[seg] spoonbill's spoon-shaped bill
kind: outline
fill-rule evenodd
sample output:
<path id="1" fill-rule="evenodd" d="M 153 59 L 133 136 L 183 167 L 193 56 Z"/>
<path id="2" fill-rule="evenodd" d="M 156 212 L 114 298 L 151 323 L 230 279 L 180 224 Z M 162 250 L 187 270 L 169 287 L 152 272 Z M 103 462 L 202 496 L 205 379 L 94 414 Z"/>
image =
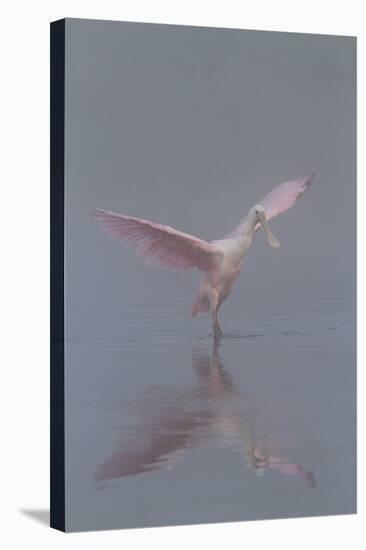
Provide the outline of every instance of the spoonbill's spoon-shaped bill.
<path id="1" fill-rule="evenodd" d="M 280 244 L 279 240 L 278 240 L 270 229 L 267 223 L 266 219 L 265 210 L 259 210 L 259 207 L 257 207 L 258 219 L 259 217 L 260 224 L 263 228 L 266 234 L 269 245 L 273 248 L 277 248 L 281 245 Z"/>

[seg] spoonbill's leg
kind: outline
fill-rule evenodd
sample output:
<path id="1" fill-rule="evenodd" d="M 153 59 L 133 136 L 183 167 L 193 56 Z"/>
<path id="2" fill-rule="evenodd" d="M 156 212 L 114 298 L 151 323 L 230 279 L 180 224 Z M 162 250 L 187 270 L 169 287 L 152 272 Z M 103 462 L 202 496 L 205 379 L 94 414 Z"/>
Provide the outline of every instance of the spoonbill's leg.
<path id="1" fill-rule="evenodd" d="M 222 331 L 218 322 L 218 318 L 217 316 L 218 310 L 220 306 L 219 301 L 219 295 L 216 289 L 209 285 L 206 291 L 208 300 L 209 300 L 212 318 L 213 324 L 213 330 L 215 339 L 222 335 Z"/>
<path id="2" fill-rule="evenodd" d="M 218 321 L 218 311 L 219 307 L 217 306 L 214 310 L 213 308 L 212 315 L 213 319 L 214 335 L 215 339 L 219 337 L 223 334 L 222 330 Z"/>
<path id="3" fill-rule="evenodd" d="M 219 298 L 218 294 L 216 290 L 212 289 L 212 292 L 210 298 L 212 315 L 214 335 L 215 339 L 221 336 L 222 335 L 222 331 L 218 321 L 218 311 L 220 306 L 219 302 Z"/>

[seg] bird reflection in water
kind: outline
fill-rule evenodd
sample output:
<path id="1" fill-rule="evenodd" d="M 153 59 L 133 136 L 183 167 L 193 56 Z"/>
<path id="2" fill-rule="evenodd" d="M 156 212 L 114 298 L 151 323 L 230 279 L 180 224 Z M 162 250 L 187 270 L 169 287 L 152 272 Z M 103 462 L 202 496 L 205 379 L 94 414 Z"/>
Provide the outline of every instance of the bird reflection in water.
<path id="1" fill-rule="evenodd" d="M 304 469 L 302 465 L 289 463 L 286 458 L 275 455 L 265 442 L 259 438 L 253 442 L 250 438 L 245 438 L 245 453 L 247 465 L 259 476 L 263 476 L 270 469 L 286 476 L 295 476 L 304 480 L 309 487 L 316 487 L 316 481 L 313 473 Z"/>
<path id="2" fill-rule="evenodd" d="M 169 467 L 187 450 L 203 446 L 209 441 L 216 440 L 218 444 L 236 447 L 241 449 L 248 467 L 260 477 L 270 470 L 286 476 L 296 477 L 302 480 L 310 487 L 316 487 L 314 475 L 298 464 L 294 464 L 279 456 L 267 438 L 257 433 L 251 414 L 244 414 L 240 406 L 239 391 L 228 372 L 224 369 L 219 352 L 219 340 L 215 339 L 211 354 L 192 350 L 192 367 L 197 377 L 197 383 L 191 389 L 150 392 L 154 395 L 152 407 L 151 397 L 144 401 L 144 424 L 123 437 L 124 446 L 114 451 L 109 458 L 100 464 L 95 474 L 95 481 L 100 482 Z"/>

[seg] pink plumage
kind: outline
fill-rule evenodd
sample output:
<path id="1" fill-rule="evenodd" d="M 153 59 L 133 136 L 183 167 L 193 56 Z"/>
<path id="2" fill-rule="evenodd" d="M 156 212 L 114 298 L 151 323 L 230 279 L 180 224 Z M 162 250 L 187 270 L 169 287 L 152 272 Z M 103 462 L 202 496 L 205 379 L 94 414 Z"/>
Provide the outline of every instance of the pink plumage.
<path id="1" fill-rule="evenodd" d="M 315 173 L 310 175 L 293 180 L 284 182 L 280 184 L 264 196 L 257 204 L 264 208 L 267 221 L 288 210 L 294 205 L 297 199 L 301 197 L 304 192 L 311 186 L 315 177 Z M 241 232 L 243 224 L 247 219 L 247 217 L 241 220 L 236 228 L 229 236 L 231 238 L 236 238 Z M 256 232 L 260 229 L 261 225 L 258 223 L 255 227 Z"/>
<path id="2" fill-rule="evenodd" d="M 263 199 L 258 202 L 265 210 L 267 220 L 269 220 L 291 208 L 299 197 L 309 188 L 313 181 L 315 176 L 314 174 L 291 181 L 285 182 L 279 185 L 267 194 Z"/>
<path id="3" fill-rule="evenodd" d="M 135 248 L 136 254 L 141 257 L 149 264 L 174 270 L 188 270 L 196 268 L 205 272 L 212 267 L 214 260 L 218 253 L 214 245 L 196 237 L 176 230 L 169 226 L 153 223 L 147 220 L 123 215 L 98 209 L 95 209 L 95 217 L 112 237 L 123 241 Z"/>

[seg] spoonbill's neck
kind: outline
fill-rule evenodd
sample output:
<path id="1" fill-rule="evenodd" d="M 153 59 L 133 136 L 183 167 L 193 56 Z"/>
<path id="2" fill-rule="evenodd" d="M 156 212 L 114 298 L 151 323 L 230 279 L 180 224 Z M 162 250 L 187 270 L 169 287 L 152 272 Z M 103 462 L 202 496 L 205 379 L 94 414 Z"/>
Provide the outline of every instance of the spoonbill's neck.
<path id="1" fill-rule="evenodd" d="M 255 214 L 250 212 L 242 225 L 240 237 L 242 238 L 245 237 L 253 237 L 255 233 L 255 228 L 258 222 L 258 221 Z"/>

